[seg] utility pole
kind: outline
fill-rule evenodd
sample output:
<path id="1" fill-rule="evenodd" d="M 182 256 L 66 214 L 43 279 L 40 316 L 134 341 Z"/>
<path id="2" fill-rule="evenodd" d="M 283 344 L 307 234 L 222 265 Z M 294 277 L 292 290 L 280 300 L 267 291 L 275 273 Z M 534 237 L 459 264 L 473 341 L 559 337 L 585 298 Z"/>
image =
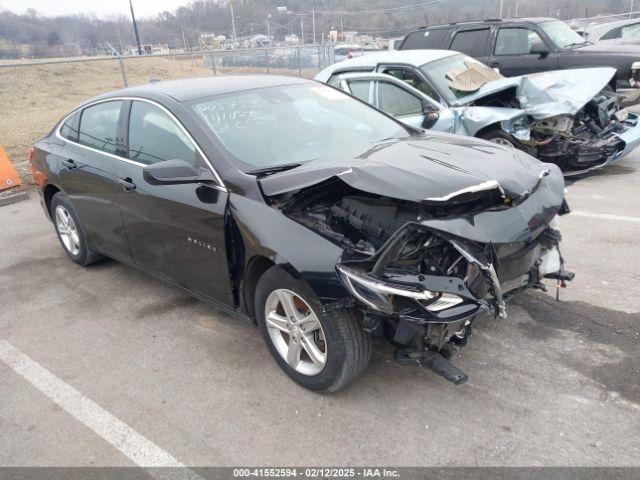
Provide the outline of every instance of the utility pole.
<path id="1" fill-rule="evenodd" d="M 519 2 L 520 1 L 516 0 L 515 7 L 515 15 L 516 19 L 518 16 L 518 12 Z"/>
<path id="2" fill-rule="evenodd" d="M 232 27 L 232 35 L 233 39 L 236 39 L 237 37 L 236 32 L 235 17 L 233 7 L 233 2 L 231 1 L 229 2 L 230 8 L 231 17 Z"/>
<path id="3" fill-rule="evenodd" d="M 184 27 L 181 27 L 182 37 L 183 41 L 183 45 L 185 53 L 188 52 L 184 30 Z"/>
<path id="4" fill-rule="evenodd" d="M 134 30 L 137 46 L 139 55 L 142 55 L 142 51 L 139 36 L 137 25 L 136 21 L 132 4 L 132 0 L 129 0 L 132 19 Z"/>
<path id="5" fill-rule="evenodd" d="M 300 13 L 297 14 L 300 18 L 300 22 L 301 36 L 301 41 L 304 46 L 304 15 L 306 14 Z"/>
<path id="6" fill-rule="evenodd" d="M 315 11 L 313 8 L 312 13 L 312 22 L 313 40 L 313 44 L 316 44 L 316 30 L 315 15 Z"/>
<path id="7" fill-rule="evenodd" d="M 270 26 L 270 22 L 271 14 L 269 14 L 268 13 L 266 22 L 267 30 L 267 34 L 269 41 L 270 45 L 271 43 L 271 39 Z"/>
<path id="8" fill-rule="evenodd" d="M 504 0 L 500 0 L 500 7 L 499 18 L 502 19 L 503 17 L 503 8 Z"/>
<path id="9" fill-rule="evenodd" d="M 629 12 L 628 19 L 631 19 L 632 14 L 634 6 L 634 0 L 631 0 L 630 4 L 630 8 Z"/>

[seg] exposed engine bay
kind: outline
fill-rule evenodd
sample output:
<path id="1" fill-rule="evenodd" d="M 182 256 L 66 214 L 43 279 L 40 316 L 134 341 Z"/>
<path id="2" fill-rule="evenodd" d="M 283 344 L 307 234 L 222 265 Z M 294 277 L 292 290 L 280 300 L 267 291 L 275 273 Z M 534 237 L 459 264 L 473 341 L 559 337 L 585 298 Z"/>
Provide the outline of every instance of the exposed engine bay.
<path id="1" fill-rule="evenodd" d="M 532 238 L 522 241 L 499 243 L 474 241 L 430 226 L 428 222 L 452 219 L 473 219 L 475 215 L 490 214 L 517 209 L 534 191 L 519 199 L 507 199 L 499 185 L 488 182 L 456 192 L 446 198 L 426 199 L 420 203 L 381 196 L 356 189 L 337 177 L 332 177 L 320 183 L 297 191 L 270 197 L 272 205 L 288 216 L 342 247 L 345 252 L 336 267 L 339 278 L 353 297 L 330 306 L 326 309 L 353 306 L 361 310 L 366 330 L 385 337 L 397 347 L 396 359 L 404 364 L 416 364 L 429 368 L 456 384 L 466 382 L 467 376 L 447 360 L 471 337 L 473 323 L 486 313 L 506 318 L 505 300 L 513 294 L 527 288 L 545 289 L 542 278 L 552 278 L 558 282 L 558 288 L 574 276 L 565 270 L 558 247 L 561 237 L 559 231 L 549 225 L 541 227 Z M 557 213 L 569 212 L 565 202 Z"/>

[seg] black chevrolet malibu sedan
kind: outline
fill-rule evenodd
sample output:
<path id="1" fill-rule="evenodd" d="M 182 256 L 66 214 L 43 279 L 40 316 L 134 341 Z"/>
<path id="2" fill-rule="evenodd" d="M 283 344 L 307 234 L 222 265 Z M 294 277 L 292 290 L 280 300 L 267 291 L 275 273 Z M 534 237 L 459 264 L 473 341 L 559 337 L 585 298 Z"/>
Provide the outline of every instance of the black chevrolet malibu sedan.
<path id="1" fill-rule="evenodd" d="M 517 150 L 476 139 L 413 129 L 333 88 L 302 79 L 270 76 L 242 76 L 172 81 L 131 88 L 99 96 L 68 113 L 30 152 L 32 173 L 41 190 L 43 207 L 53 222 L 62 247 L 71 260 L 84 267 L 108 256 L 183 288 L 204 301 L 256 322 L 272 355 L 284 371 L 299 384 L 317 391 L 334 391 L 346 385 L 365 369 L 370 357 L 372 335 L 384 336 L 396 346 L 395 356 L 400 363 L 426 366 L 456 384 L 467 378 L 449 359 L 468 340 L 474 321 L 486 313 L 506 317 L 505 299 L 524 288 L 545 288 L 543 278 L 554 278 L 560 285 L 570 278 L 558 249 L 560 235 L 554 224 L 557 215 L 567 212 L 562 174 L 556 166 L 542 163 Z"/>

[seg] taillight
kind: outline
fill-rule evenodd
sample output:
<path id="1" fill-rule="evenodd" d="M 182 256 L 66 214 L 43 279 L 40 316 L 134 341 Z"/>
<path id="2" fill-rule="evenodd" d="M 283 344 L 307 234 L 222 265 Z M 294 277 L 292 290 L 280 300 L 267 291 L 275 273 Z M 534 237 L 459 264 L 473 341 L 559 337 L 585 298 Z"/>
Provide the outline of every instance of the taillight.
<path id="1" fill-rule="evenodd" d="M 43 173 L 38 170 L 33 163 L 33 159 L 35 151 L 34 146 L 31 146 L 28 151 L 28 159 L 30 167 L 31 172 L 35 182 L 41 187 L 44 185 L 44 177 Z"/>

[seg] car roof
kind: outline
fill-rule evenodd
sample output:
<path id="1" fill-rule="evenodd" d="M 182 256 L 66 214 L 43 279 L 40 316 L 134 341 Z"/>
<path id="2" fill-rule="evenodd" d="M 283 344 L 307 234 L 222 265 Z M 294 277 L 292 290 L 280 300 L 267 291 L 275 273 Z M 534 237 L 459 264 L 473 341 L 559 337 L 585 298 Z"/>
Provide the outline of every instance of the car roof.
<path id="1" fill-rule="evenodd" d="M 640 23 L 640 18 L 630 19 L 617 21 L 598 24 L 590 26 L 586 29 L 587 32 L 592 38 L 596 36 L 595 40 L 600 39 L 598 38 L 611 30 L 616 28 L 634 24 Z"/>
<path id="2" fill-rule="evenodd" d="M 474 25 L 491 24 L 524 22 L 535 23 L 542 23 L 552 21 L 557 21 L 558 19 L 547 17 L 514 17 L 516 18 L 498 19 L 493 19 L 479 20 L 464 22 L 453 22 L 453 23 L 422 27 L 416 30 L 425 30 L 447 28 L 451 28 L 459 26 Z"/>
<path id="3" fill-rule="evenodd" d="M 419 50 L 382 51 L 359 56 L 333 64 L 330 68 L 334 71 L 343 67 L 357 67 L 374 66 L 382 62 L 389 62 L 406 64 L 418 67 L 428 63 L 459 54 L 458 52 L 449 50 L 423 49 Z"/>
<path id="4" fill-rule="evenodd" d="M 310 80 L 294 77 L 271 75 L 226 75 L 224 76 L 216 76 L 155 82 L 119 90 L 100 96 L 99 98 L 130 96 L 136 96 L 145 97 L 159 94 L 169 96 L 180 102 L 190 101 L 195 99 L 260 88 L 314 83 Z"/>

